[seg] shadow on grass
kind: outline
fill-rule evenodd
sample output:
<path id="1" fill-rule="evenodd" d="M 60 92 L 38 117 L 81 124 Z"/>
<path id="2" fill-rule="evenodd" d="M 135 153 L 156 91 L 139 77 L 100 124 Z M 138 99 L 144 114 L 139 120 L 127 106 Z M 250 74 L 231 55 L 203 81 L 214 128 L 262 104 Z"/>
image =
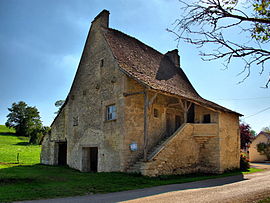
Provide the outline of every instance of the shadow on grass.
<path id="1" fill-rule="evenodd" d="M 29 142 L 21 142 L 17 143 L 12 145 L 15 145 L 24 146 L 31 145 Z"/>
<path id="2" fill-rule="evenodd" d="M 16 136 L 16 133 L 8 132 L 1 132 L 0 135 L 3 136 Z"/>

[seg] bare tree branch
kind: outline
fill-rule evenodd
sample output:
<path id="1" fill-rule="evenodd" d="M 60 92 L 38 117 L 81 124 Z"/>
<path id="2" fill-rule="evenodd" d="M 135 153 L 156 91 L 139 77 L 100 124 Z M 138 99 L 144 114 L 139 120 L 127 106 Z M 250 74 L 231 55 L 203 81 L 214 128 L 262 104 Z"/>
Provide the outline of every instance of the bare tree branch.
<path id="1" fill-rule="evenodd" d="M 225 61 L 225 67 L 227 68 L 233 59 L 241 59 L 245 65 L 240 73 L 241 74 L 245 73 L 244 79 L 240 83 L 250 76 L 252 66 L 261 66 L 259 73 L 262 74 L 265 70 L 265 63 L 270 62 L 270 52 L 268 49 L 262 48 L 264 44 L 268 43 L 270 39 L 270 4 L 268 1 L 260 0 L 246 0 L 249 4 L 250 2 L 249 11 L 245 11 L 244 6 L 240 7 L 237 0 L 199 0 L 194 3 L 187 3 L 184 1 L 180 0 L 180 3 L 184 6 L 181 8 L 184 13 L 181 18 L 175 21 L 175 28 L 166 30 L 173 33 L 177 36 L 178 44 L 182 39 L 182 41 L 195 45 L 199 48 L 206 46 L 214 47 L 211 53 L 200 52 L 202 59 L 206 61 L 210 61 L 223 58 Z M 235 35 L 236 34 L 235 30 L 241 30 L 241 36 L 248 36 L 250 40 L 245 43 L 234 42 L 232 39 L 227 39 L 229 35 L 225 37 L 224 33 L 232 32 L 233 29 Z M 267 88 L 270 82 L 270 77 L 265 86 Z M 264 9 L 263 12 L 260 10 Z"/>

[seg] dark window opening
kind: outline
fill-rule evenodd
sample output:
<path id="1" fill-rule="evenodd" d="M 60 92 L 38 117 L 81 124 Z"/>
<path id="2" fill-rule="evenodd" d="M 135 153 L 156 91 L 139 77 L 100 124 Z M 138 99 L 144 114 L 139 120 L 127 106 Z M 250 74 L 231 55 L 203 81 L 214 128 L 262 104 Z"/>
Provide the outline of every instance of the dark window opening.
<path id="1" fill-rule="evenodd" d="M 203 123 L 211 123 L 211 118 L 210 114 L 205 114 L 203 117 Z"/>
<path id="2" fill-rule="evenodd" d="M 159 117 L 159 113 L 158 109 L 155 109 L 154 107 L 154 117 L 158 118 Z"/>
<path id="3" fill-rule="evenodd" d="M 100 67 L 103 67 L 104 65 L 104 59 L 101 59 L 100 62 Z"/>

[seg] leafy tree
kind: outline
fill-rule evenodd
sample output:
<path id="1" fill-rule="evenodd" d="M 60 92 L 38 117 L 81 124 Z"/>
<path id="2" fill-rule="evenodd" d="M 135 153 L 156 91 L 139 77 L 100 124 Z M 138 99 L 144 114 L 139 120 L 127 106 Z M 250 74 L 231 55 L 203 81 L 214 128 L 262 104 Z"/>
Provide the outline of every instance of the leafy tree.
<path id="1" fill-rule="evenodd" d="M 244 1 L 236 0 L 197 0 L 190 3 L 181 0 L 183 14 L 180 19 L 176 20 L 175 28 L 169 31 L 177 35 L 178 39 L 194 45 L 200 48 L 206 47 L 213 50 L 209 52 L 201 52 L 202 59 L 208 61 L 219 59 L 224 59 L 226 69 L 234 59 L 241 59 L 244 63 L 243 69 L 240 73 L 245 73 L 245 76 L 241 82 L 243 82 L 250 74 L 251 67 L 256 66 L 260 67 L 259 73 L 262 74 L 265 70 L 265 63 L 270 62 L 270 53 L 268 43 L 270 40 L 270 0 L 248 0 Z M 270 81 L 270 77 L 266 82 L 265 87 L 268 87 Z M 239 35 L 236 40 L 235 35 Z"/>
<path id="2" fill-rule="evenodd" d="M 48 134 L 50 134 L 51 130 L 51 128 L 46 126 L 42 126 L 42 127 L 33 128 L 30 133 L 30 138 L 29 143 L 34 144 L 42 144 L 43 137 Z"/>
<path id="3" fill-rule="evenodd" d="M 270 126 L 262 128 L 262 131 L 270 133 Z"/>
<path id="4" fill-rule="evenodd" d="M 30 136 L 33 129 L 37 128 L 41 128 L 42 124 L 41 122 L 39 113 L 36 107 L 32 107 L 27 105 L 25 102 L 21 101 L 17 103 L 13 103 L 11 108 L 7 108 L 10 112 L 7 116 L 7 122 L 4 124 L 8 127 L 12 127 L 16 130 L 16 134 L 20 136 Z"/>
<path id="5" fill-rule="evenodd" d="M 251 128 L 249 124 L 241 123 L 240 126 L 240 135 L 241 145 L 241 149 L 245 149 L 247 144 L 251 143 L 251 142 L 254 138 L 254 137 L 251 132 Z"/>
<path id="6" fill-rule="evenodd" d="M 261 143 L 257 144 L 257 150 L 260 154 L 265 155 L 266 155 L 267 159 L 270 160 L 270 144 L 269 142 L 267 143 Z"/>
<path id="7" fill-rule="evenodd" d="M 258 135 L 257 134 L 254 130 L 251 129 L 250 131 L 252 135 L 253 139 L 254 138 Z"/>
<path id="8" fill-rule="evenodd" d="M 57 100 L 55 103 L 55 107 L 58 107 L 58 111 L 54 113 L 57 114 L 59 113 L 61 108 L 65 102 L 65 100 Z"/>

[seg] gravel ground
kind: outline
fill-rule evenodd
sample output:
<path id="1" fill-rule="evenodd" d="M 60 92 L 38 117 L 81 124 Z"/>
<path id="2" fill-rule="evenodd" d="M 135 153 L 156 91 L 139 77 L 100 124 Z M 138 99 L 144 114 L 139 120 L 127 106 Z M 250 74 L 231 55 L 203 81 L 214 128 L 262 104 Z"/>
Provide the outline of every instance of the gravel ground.
<path id="1" fill-rule="evenodd" d="M 162 194 L 131 200 L 126 202 L 132 203 L 154 202 L 168 202 L 199 203 L 220 203 L 245 203 L 256 202 L 261 199 L 263 199 L 270 196 L 270 170 L 258 173 L 250 174 L 245 175 L 243 181 L 236 182 L 234 183 L 211 187 L 191 189 L 179 191 L 170 192 Z"/>

